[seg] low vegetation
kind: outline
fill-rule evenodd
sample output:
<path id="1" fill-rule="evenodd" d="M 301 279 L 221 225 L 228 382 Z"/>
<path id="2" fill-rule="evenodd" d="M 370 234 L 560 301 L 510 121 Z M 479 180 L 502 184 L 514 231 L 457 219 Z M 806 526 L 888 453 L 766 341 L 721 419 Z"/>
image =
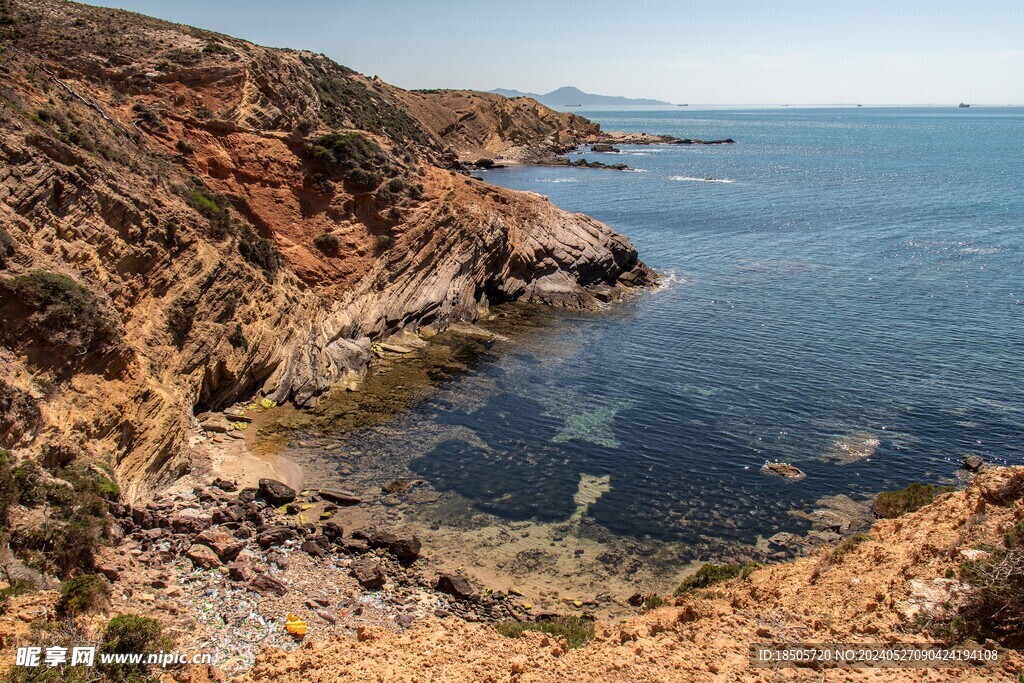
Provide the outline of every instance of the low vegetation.
<path id="1" fill-rule="evenodd" d="M 240 324 L 236 324 L 236 325 L 228 337 L 229 344 L 234 348 L 240 348 L 244 350 L 248 350 L 249 344 L 247 339 L 244 334 Z"/>
<path id="2" fill-rule="evenodd" d="M 160 623 L 152 618 L 130 614 L 113 617 L 105 629 L 99 649 L 100 653 L 120 654 L 139 653 L 149 653 L 173 649 L 173 644 L 168 637 L 164 635 Z M 154 680 L 150 664 L 102 664 L 101 671 L 109 680 L 130 683 L 142 683 Z"/>
<path id="3" fill-rule="evenodd" d="M 274 276 L 281 265 L 281 257 L 275 245 L 271 241 L 261 237 L 246 228 L 239 237 L 238 244 L 238 250 L 243 259 L 251 265 L 261 270 L 268 280 L 273 280 Z"/>
<path id="4" fill-rule="evenodd" d="M 17 244 L 5 228 L 0 227 L 0 269 L 5 268 L 8 260 L 16 254 L 17 250 Z"/>
<path id="5" fill-rule="evenodd" d="M 3 324 L 5 341 L 10 344 L 25 342 L 43 345 L 53 350 L 67 350 L 75 354 L 84 354 L 91 351 L 104 350 L 119 343 L 121 336 L 120 327 L 113 313 L 96 294 L 66 275 L 40 270 L 0 281 L 0 320 Z"/>
<path id="6" fill-rule="evenodd" d="M 180 298 L 173 303 L 168 310 L 167 318 L 168 324 L 168 328 L 171 332 L 174 343 L 179 347 L 183 345 L 185 340 L 190 332 L 194 322 L 197 304 L 193 299 Z"/>
<path id="7" fill-rule="evenodd" d="M 850 552 L 862 543 L 874 539 L 870 534 L 864 532 L 860 532 L 852 535 L 843 540 L 834 550 L 831 556 L 833 560 L 837 559 Z"/>
<path id="8" fill-rule="evenodd" d="M 1004 534 L 1004 547 L 991 547 L 979 558 L 962 563 L 959 571 L 961 580 L 970 586 L 966 601 L 962 604 L 956 617 L 952 620 L 951 627 L 958 639 L 972 638 L 981 641 L 990 638 L 1010 648 L 1019 649 L 1024 646 L 1024 522 L 1018 522 Z"/>
<path id="9" fill-rule="evenodd" d="M 109 525 L 108 502 L 117 498 L 118 487 L 108 475 L 98 468 L 75 464 L 46 471 L 31 460 L 16 462 L 7 451 L 0 450 L 0 529 L 8 530 L 1 535 L 15 556 L 37 571 L 69 578 L 92 568 L 96 551 L 101 543 L 105 542 Z M 46 521 L 39 526 L 10 533 L 8 521 L 11 507 L 18 504 L 30 509 L 43 508 L 46 512 Z"/>
<path id="10" fill-rule="evenodd" d="M 402 109 L 391 104 L 364 84 L 355 72 L 320 56 L 303 56 L 302 60 L 306 66 L 321 103 L 320 115 L 328 125 L 335 127 L 350 127 L 385 135 L 397 142 L 412 141 L 427 142 L 427 136 L 413 118 Z"/>
<path id="11" fill-rule="evenodd" d="M 915 511 L 933 502 L 937 495 L 952 491 L 952 487 L 945 486 L 937 487 L 931 484 L 913 483 L 901 490 L 878 493 L 873 505 L 873 511 L 876 517 L 883 518 L 895 518 L 907 513 Z"/>
<path id="12" fill-rule="evenodd" d="M 378 252 L 382 252 L 386 251 L 391 248 L 394 244 L 394 238 L 389 235 L 381 235 L 376 238 L 376 247 Z"/>
<path id="13" fill-rule="evenodd" d="M 496 630 L 504 637 L 517 638 L 527 631 L 534 631 L 565 638 L 569 648 L 578 648 L 594 638 L 594 621 L 585 617 L 577 616 L 559 616 L 549 619 L 544 619 L 533 622 L 503 622 L 495 625 Z"/>
<path id="14" fill-rule="evenodd" d="M 314 238 L 314 244 L 319 251 L 329 256 L 337 256 L 341 245 L 341 241 L 339 237 L 331 233 L 324 233 Z"/>
<path id="15" fill-rule="evenodd" d="M 111 594 L 111 586 L 103 576 L 95 574 L 81 574 L 61 583 L 60 596 L 57 605 L 57 610 L 60 615 L 73 616 L 102 611 L 108 607 Z"/>
<path id="16" fill-rule="evenodd" d="M 736 578 L 747 578 L 759 565 L 753 562 L 749 562 L 742 565 L 738 564 L 728 564 L 706 563 L 694 574 L 684 579 L 675 590 L 675 594 L 678 595 L 709 587 Z"/>
<path id="17" fill-rule="evenodd" d="M 230 217 L 227 200 L 211 192 L 201 184 L 197 182 L 185 192 L 186 202 L 194 209 L 209 220 L 211 231 L 210 235 L 216 239 L 222 239 L 227 236 L 230 226 Z"/>

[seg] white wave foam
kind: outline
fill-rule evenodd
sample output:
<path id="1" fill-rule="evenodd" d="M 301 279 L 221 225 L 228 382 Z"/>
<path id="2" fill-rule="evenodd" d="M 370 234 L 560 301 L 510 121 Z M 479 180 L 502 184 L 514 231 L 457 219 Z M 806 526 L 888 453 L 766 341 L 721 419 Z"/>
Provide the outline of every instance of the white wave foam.
<path id="1" fill-rule="evenodd" d="M 569 177 L 564 178 L 542 179 L 541 178 L 540 182 L 551 183 L 568 183 L 577 182 L 577 178 Z"/>
<path id="2" fill-rule="evenodd" d="M 723 183 L 735 183 L 735 179 L 725 178 L 702 177 L 680 176 L 670 176 L 669 179 L 675 181 L 698 182 Z"/>
<path id="3" fill-rule="evenodd" d="M 686 278 L 674 271 L 669 271 L 661 273 L 657 282 L 652 291 L 658 292 L 666 290 L 677 285 L 687 283 Z"/>

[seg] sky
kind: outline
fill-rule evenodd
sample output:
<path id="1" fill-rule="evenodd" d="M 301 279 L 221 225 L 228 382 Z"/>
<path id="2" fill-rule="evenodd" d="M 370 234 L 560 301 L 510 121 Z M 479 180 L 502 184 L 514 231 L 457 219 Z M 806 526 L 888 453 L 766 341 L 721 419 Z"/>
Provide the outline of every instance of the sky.
<path id="1" fill-rule="evenodd" d="M 886 0 L 767 0 L 637 1 L 633 2 L 536 0 L 493 2 L 485 0 L 388 1 L 238 0 L 98 0 L 89 4 L 118 7 L 239 37 L 265 45 L 320 51 L 342 64 L 404 88 L 505 88 L 542 93 L 570 84 L 588 92 L 698 104 L 956 104 L 1024 104 L 1024 0 Z"/>

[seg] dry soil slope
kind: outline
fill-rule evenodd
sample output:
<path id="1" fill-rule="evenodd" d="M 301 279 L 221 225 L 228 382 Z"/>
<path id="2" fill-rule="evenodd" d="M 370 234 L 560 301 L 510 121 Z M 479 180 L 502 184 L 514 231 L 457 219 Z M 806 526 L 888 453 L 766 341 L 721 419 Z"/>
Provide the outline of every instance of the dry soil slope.
<path id="1" fill-rule="evenodd" d="M 921 624 L 946 620 L 966 587 L 947 573 L 956 573 L 966 551 L 1001 545 L 1004 532 L 1024 517 L 1024 467 L 993 469 L 976 477 L 966 490 L 946 495 L 931 505 L 897 519 L 876 521 L 870 539 L 835 558 L 831 547 L 817 555 L 757 569 L 745 580 L 735 580 L 620 624 L 597 624 L 597 639 L 582 648 L 568 651 L 560 639 L 538 635 L 516 640 L 502 638 L 491 627 L 448 619 L 424 621 L 401 633 L 366 631 L 355 641 L 332 641 L 295 651 L 267 653 L 249 674 L 247 680 L 316 683 L 335 681 L 509 681 L 553 683 L 557 681 L 642 681 L 651 683 L 713 681 L 1017 681 L 1024 659 L 1018 651 L 1001 649 L 999 665 L 982 668 L 976 666 L 824 669 L 790 668 L 777 670 L 750 667 L 748 647 L 772 642 L 913 644 L 934 642 Z"/>

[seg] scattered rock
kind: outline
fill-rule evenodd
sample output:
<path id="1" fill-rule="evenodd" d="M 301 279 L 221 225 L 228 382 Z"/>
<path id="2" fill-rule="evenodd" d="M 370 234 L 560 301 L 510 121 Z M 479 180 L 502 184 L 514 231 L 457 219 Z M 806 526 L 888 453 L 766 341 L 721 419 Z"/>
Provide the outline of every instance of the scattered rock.
<path id="1" fill-rule="evenodd" d="M 190 559 L 197 568 L 206 569 L 212 569 L 220 566 L 221 562 L 216 552 L 208 546 L 200 543 L 195 543 L 186 552 L 186 556 Z"/>
<path id="2" fill-rule="evenodd" d="M 444 573 L 439 576 L 435 586 L 436 590 L 452 595 L 459 598 L 470 600 L 475 597 L 475 592 L 468 580 L 464 577 L 456 574 Z"/>
<path id="3" fill-rule="evenodd" d="M 765 463 L 762 468 L 762 472 L 764 472 L 778 475 L 788 479 L 797 480 L 802 479 L 807 475 L 801 470 L 792 464 L 776 462 L 774 463 Z"/>
<path id="4" fill-rule="evenodd" d="M 800 537 L 794 534 L 787 532 L 780 532 L 768 538 L 768 542 L 772 544 L 784 547 L 789 547 L 799 545 L 801 541 Z"/>
<path id="5" fill-rule="evenodd" d="M 287 586 L 280 581 L 273 578 L 266 574 L 260 574 L 250 581 L 249 586 L 253 591 L 265 596 L 271 595 L 282 596 L 288 592 Z"/>
<path id="6" fill-rule="evenodd" d="M 384 573 L 379 564 L 375 561 L 369 558 L 361 558 L 352 562 L 350 569 L 352 575 L 363 587 L 375 590 L 382 588 L 385 584 L 386 580 Z"/>
<path id="7" fill-rule="evenodd" d="M 313 540 L 307 540 L 302 542 L 301 546 L 301 550 L 314 557 L 320 558 L 326 556 L 326 551 L 320 544 Z"/>
<path id="8" fill-rule="evenodd" d="M 296 531 L 292 528 L 285 526 L 276 526 L 265 530 L 256 536 L 256 540 L 259 545 L 266 548 L 280 545 L 287 541 L 295 539 L 297 535 Z"/>
<path id="9" fill-rule="evenodd" d="M 339 619 L 338 615 L 335 611 L 328 609 L 321 609 L 316 611 L 316 614 L 322 619 L 328 623 L 333 625 L 337 623 Z"/>
<path id="10" fill-rule="evenodd" d="M 229 420 L 223 414 L 217 413 L 209 413 L 202 417 L 200 421 L 200 426 L 205 432 L 214 433 L 226 433 L 230 428 Z"/>
<path id="11" fill-rule="evenodd" d="M 235 561 L 228 565 L 228 574 L 231 579 L 237 581 L 246 581 L 250 580 L 252 573 L 251 569 L 248 563 Z"/>
<path id="12" fill-rule="evenodd" d="M 594 143 L 591 147 L 591 151 L 598 153 L 616 153 L 620 152 L 620 149 L 616 148 L 612 145 L 607 143 Z"/>
<path id="13" fill-rule="evenodd" d="M 197 509 L 188 508 L 175 513 L 170 518 L 170 524 L 172 529 L 177 533 L 196 534 L 210 527 L 212 523 L 212 515 Z"/>
<path id="14" fill-rule="evenodd" d="M 218 477 L 214 479 L 211 485 L 226 492 L 233 492 L 237 490 L 237 482 L 226 480 Z"/>
<path id="15" fill-rule="evenodd" d="M 341 506 L 347 506 L 358 505 L 361 501 L 360 497 L 351 492 L 342 490 L 322 489 L 319 492 L 320 497 Z"/>
<path id="16" fill-rule="evenodd" d="M 976 455 L 969 454 L 964 456 L 962 465 L 964 469 L 973 472 L 978 472 L 984 464 L 984 462 L 982 458 Z"/>
<path id="17" fill-rule="evenodd" d="M 235 559 L 244 546 L 244 542 L 236 538 L 233 534 L 226 530 L 221 528 L 210 528 L 196 536 L 195 541 L 211 548 L 220 560 L 225 562 L 230 561 Z"/>
<path id="18" fill-rule="evenodd" d="M 322 526 L 323 533 L 330 541 L 335 542 L 339 541 L 342 539 L 344 532 L 343 528 L 338 523 L 332 522 L 325 522 Z"/>
<path id="19" fill-rule="evenodd" d="M 409 535 L 401 535 L 386 531 L 368 530 L 353 531 L 352 538 L 365 540 L 371 548 L 379 548 L 389 550 L 402 563 L 408 565 L 415 561 L 419 556 L 421 548 L 421 543 L 417 537 Z"/>
<path id="20" fill-rule="evenodd" d="M 259 480 L 259 495 L 273 505 L 276 506 L 284 505 L 295 500 L 296 496 L 296 491 L 282 482 L 273 479 L 265 478 Z"/>

